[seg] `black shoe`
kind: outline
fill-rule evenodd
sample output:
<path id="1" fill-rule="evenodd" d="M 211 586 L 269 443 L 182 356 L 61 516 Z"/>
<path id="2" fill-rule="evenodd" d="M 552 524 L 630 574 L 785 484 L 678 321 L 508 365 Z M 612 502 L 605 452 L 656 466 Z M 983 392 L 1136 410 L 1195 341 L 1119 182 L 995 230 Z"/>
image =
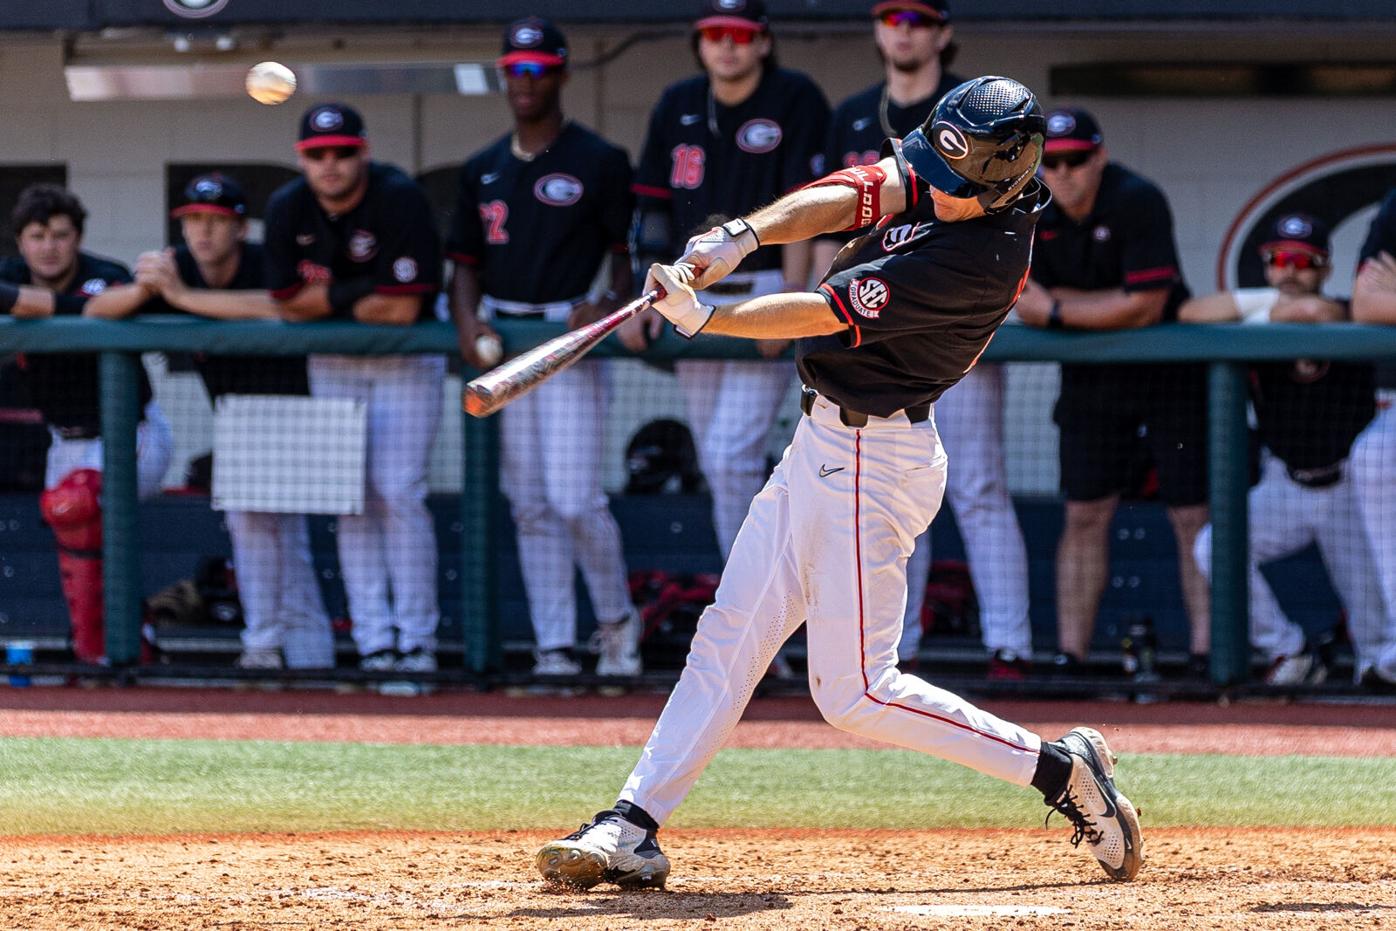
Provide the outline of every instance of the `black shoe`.
<path id="1" fill-rule="evenodd" d="M 1361 688 L 1378 694 L 1387 695 L 1396 694 L 1396 682 L 1382 675 L 1375 667 L 1370 667 L 1362 676 L 1359 683 Z"/>
<path id="2" fill-rule="evenodd" d="M 1086 665 L 1071 654 L 1064 652 L 1058 652 L 1053 657 L 1050 669 L 1051 675 L 1055 678 L 1080 678 L 1086 674 Z"/>

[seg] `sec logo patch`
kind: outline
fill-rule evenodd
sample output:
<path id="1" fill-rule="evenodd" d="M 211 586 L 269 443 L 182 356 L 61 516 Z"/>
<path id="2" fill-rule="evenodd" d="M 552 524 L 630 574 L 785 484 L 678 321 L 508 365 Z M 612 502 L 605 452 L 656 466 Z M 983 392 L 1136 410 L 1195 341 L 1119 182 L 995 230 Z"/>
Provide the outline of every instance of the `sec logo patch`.
<path id="1" fill-rule="evenodd" d="M 758 118 L 744 123 L 737 132 L 736 140 L 740 149 L 749 153 L 762 154 L 774 150 L 780 143 L 783 137 L 782 128 L 776 123 L 768 119 Z"/>
<path id="2" fill-rule="evenodd" d="M 394 262 L 392 267 L 394 278 L 399 282 L 404 284 L 413 282 L 416 278 L 418 273 L 418 264 L 412 257 L 401 257 Z"/>
<path id="3" fill-rule="evenodd" d="M 580 180 L 568 174 L 560 173 L 553 173 L 540 178 L 534 187 L 534 195 L 540 202 L 554 206 L 569 206 L 576 203 L 581 197 L 584 191 L 584 186 Z"/>
<path id="4" fill-rule="evenodd" d="M 860 315 L 870 319 L 876 319 L 890 300 L 890 290 L 887 284 L 880 278 L 871 277 L 853 280 L 849 288 L 849 296 L 854 310 Z"/>

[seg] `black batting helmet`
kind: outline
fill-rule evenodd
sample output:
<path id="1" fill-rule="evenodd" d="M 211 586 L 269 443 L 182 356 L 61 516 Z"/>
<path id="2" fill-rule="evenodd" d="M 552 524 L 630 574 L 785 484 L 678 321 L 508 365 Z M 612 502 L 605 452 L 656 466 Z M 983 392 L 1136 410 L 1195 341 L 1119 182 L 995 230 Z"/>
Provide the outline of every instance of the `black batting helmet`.
<path id="1" fill-rule="evenodd" d="M 960 84 L 942 98 L 924 124 L 902 140 L 902 152 L 912 167 L 932 187 L 952 197 L 978 199 L 987 212 L 994 212 L 1010 206 L 1032 183 L 1042 156 L 1046 127 L 1043 111 L 1031 90 L 1013 79 L 986 75 Z"/>

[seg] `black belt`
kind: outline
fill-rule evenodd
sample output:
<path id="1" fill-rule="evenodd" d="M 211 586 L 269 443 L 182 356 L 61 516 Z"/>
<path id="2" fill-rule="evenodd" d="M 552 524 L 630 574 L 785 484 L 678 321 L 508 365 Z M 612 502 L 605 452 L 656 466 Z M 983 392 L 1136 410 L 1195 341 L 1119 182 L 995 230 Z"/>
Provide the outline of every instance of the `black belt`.
<path id="1" fill-rule="evenodd" d="M 870 415 L 835 404 L 832 400 L 825 398 L 838 409 L 841 422 L 850 427 L 861 428 L 866 426 Z M 932 405 L 928 404 L 910 406 L 902 410 L 911 424 L 928 421 Z M 815 401 L 819 396 L 818 392 L 807 386 L 802 386 L 801 403 L 802 412 L 806 415 L 811 415 Z"/>
<path id="2" fill-rule="evenodd" d="M 705 293 L 717 295 L 739 295 L 751 293 L 754 287 L 753 282 L 749 281 L 741 282 L 719 281 L 703 289 Z"/>
<path id="3" fill-rule="evenodd" d="M 520 312 L 508 311 L 497 307 L 495 312 L 497 317 L 505 317 L 515 320 L 541 320 L 545 318 L 545 312 L 541 310 Z"/>
<path id="4" fill-rule="evenodd" d="M 67 440 L 88 440 L 100 438 L 100 427 L 96 426 L 82 425 L 60 426 L 56 425 L 51 428 L 61 438 Z"/>
<path id="5" fill-rule="evenodd" d="M 1344 462 L 1340 461 L 1329 466 L 1307 469 L 1287 468 L 1288 475 L 1296 483 L 1309 488 L 1323 488 L 1331 486 L 1341 481 L 1344 476 Z"/>

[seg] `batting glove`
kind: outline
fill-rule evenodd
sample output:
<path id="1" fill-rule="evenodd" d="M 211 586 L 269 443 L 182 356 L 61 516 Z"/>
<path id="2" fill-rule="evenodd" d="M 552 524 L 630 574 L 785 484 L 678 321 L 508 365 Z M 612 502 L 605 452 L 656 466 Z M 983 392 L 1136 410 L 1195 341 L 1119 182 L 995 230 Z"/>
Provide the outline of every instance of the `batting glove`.
<path id="1" fill-rule="evenodd" d="M 667 266 L 655 263 L 650 267 L 644 290 L 649 291 L 658 286 L 665 290 L 665 296 L 653 305 L 667 320 L 674 324 L 679 334 L 687 338 L 692 338 L 706 326 L 714 311 L 714 307 L 699 301 L 690 283 L 693 279 L 693 270 L 685 265 Z"/>
<path id="2" fill-rule="evenodd" d="M 698 290 L 708 287 L 735 271 L 742 259 L 761 246 L 756 234 L 745 220 L 737 219 L 725 223 L 689 240 L 685 253 L 678 262 L 693 266 L 696 276 L 692 286 Z"/>

